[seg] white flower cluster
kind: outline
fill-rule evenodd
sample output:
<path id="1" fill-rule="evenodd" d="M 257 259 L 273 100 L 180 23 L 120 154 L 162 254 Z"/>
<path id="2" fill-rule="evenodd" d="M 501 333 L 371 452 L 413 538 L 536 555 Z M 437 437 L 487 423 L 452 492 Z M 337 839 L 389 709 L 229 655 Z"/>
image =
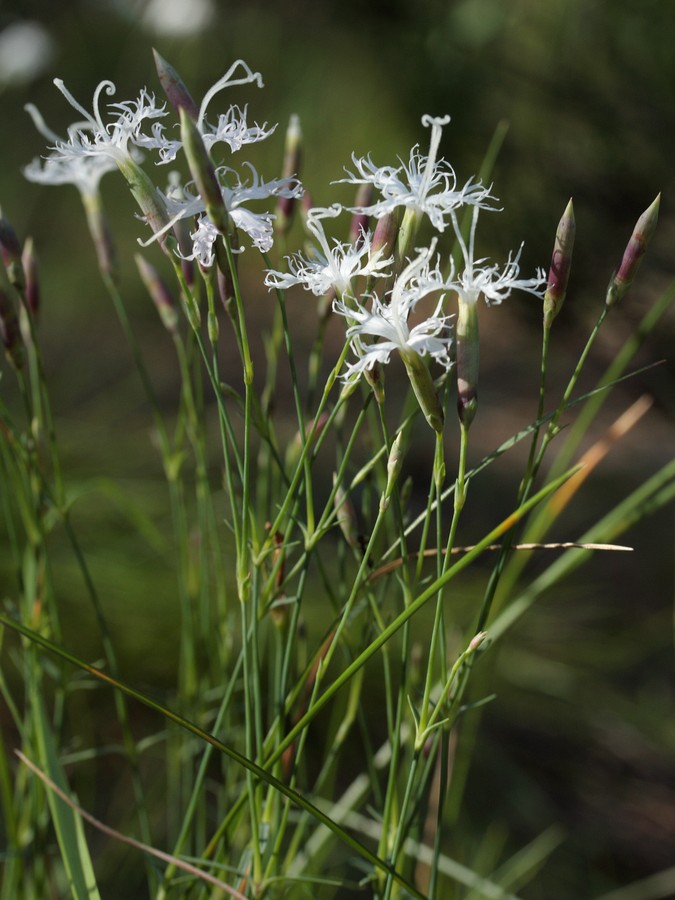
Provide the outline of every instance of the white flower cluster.
<path id="1" fill-rule="evenodd" d="M 335 291 L 334 311 L 348 320 L 347 335 L 357 359 L 348 369 L 345 378 L 356 377 L 374 366 L 388 362 L 393 351 L 434 358 L 446 371 L 452 366 L 450 316 L 444 312 L 444 298 L 449 292 L 457 295 L 459 302 L 474 305 L 481 295 L 487 303 L 499 303 L 514 290 L 523 290 L 542 297 L 546 278 L 540 269 L 533 278 L 519 279 L 520 249 L 502 268 L 483 259 L 476 259 L 474 252 L 476 226 L 480 210 L 496 210 L 496 200 L 481 182 L 473 178 L 460 186 L 452 165 L 437 156 L 443 127 L 450 119 L 425 116 L 421 122 L 432 129 L 428 155 L 421 154 L 419 146 L 413 147 L 408 162 L 399 161 L 399 166 L 376 166 L 370 157 L 353 157 L 355 172 L 340 181 L 356 185 L 371 185 L 381 197 L 368 205 L 347 208 L 353 215 L 382 217 L 405 213 L 399 232 L 398 250 L 402 248 L 401 235 L 415 236 L 420 221 L 426 217 L 435 231 L 442 233 L 450 225 L 462 252 L 464 267 L 457 273 L 450 257 L 444 275 L 436 251 L 436 237 L 428 247 L 415 250 L 405 244 L 396 269 L 396 255 L 383 259 L 381 249 L 374 250 L 371 232 L 363 232 L 356 244 L 329 243 L 321 221 L 339 215 L 341 207 L 309 210 L 306 226 L 318 244 L 309 257 L 299 254 L 288 260 L 288 272 L 269 271 L 265 280 L 268 287 L 281 288 L 299 285 L 319 296 Z M 439 295 L 433 311 L 411 326 L 410 319 L 422 299 L 434 293 Z M 466 207 L 473 208 L 473 219 L 468 243 L 463 239 L 457 211 Z M 373 289 L 361 297 L 356 290 L 356 280 L 364 275 L 371 286 L 378 277 L 386 285 L 380 293 Z"/>
<path id="2" fill-rule="evenodd" d="M 165 104 L 158 104 L 154 96 L 143 90 L 137 100 L 109 104 L 107 118 L 101 108 L 101 95 L 113 96 L 116 88 L 112 82 L 102 81 L 94 93 L 91 113 L 81 106 L 58 78 L 54 83 L 69 103 L 83 118 L 69 126 L 65 139 L 51 131 L 36 108 L 30 104 L 27 108 L 37 128 L 50 142 L 50 154 L 41 161 L 36 159 L 23 171 L 30 181 L 51 185 L 70 183 L 76 186 L 86 202 L 97 194 L 102 176 L 118 168 L 124 171 L 126 164 L 139 161 L 141 151 L 158 153 L 157 165 L 174 162 L 182 147 L 181 141 L 168 137 L 162 120 L 170 114 Z M 272 198 L 302 196 L 302 187 L 295 177 L 264 181 L 250 163 L 246 163 L 246 175 L 225 164 L 216 169 L 225 206 L 235 225 L 249 236 L 255 247 L 267 252 L 273 244 L 273 215 L 269 211 L 257 212 L 250 208 L 250 202 Z M 211 151 L 217 144 L 225 143 L 233 154 L 246 145 L 263 140 L 273 133 L 275 127 L 247 123 L 247 110 L 234 105 L 212 122 L 207 119 L 207 110 L 214 96 L 226 87 L 254 83 L 262 87 L 261 75 L 252 71 L 242 60 L 237 60 L 206 94 L 199 110 L 197 125 L 207 150 Z M 187 257 L 208 266 L 213 262 L 213 244 L 217 231 L 208 218 L 204 202 L 190 181 L 181 192 L 157 193 L 165 205 L 167 225 L 149 239 L 155 240 L 182 220 L 196 221 L 191 252 Z"/>
<path id="3" fill-rule="evenodd" d="M 347 320 L 347 337 L 356 356 L 344 377 L 352 378 L 388 360 L 397 349 L 410 364 L 411 357 L 429 356 L 447 370 L 452 365 L 450 316 L 445 312 L 444 297 L 454 293 L 462 304 L 473 306 L 481 296 L 489 303 L 501 303 L 515 288 L 541 296 L 545 284 L 542 270 L 525 280 L 519 277 L 520 250 L 501 267 L 474 256 L 475 234 L 479 211 L 498 209 L 490 188 L 473 178 L 461 185 L 452 166 L 438 155 L 443 127 L 450 119 L 424 116 L 421 122 L 431 130 L 428 154 L 413 146 L 407 162 L 378 167 L 369 156 L 352 158 L 353 168 L 341 182 L 371 189 L 375 200 L 345 210 L 360 218 L 400 223 L 396 246 L 384 243 L 370 231 L 362 230 L 354 243 L 328 239 L 323 224 L 344 212 L 341 206 L 309 209 L 305 226 L 316 244 L 309 255 L 298 254 L 289 258 L 287 271 L 267 271 L 265 285 L 282 290 L 298 284 L 318 296 L 334 293 L 333 311 Z M 135 101 L 110 103 L 104 112 L 100 98 L 115 94 L 113 82 L 101 81 L 94 94 L 91 112 L 85 110 L 58 78 L 54 84 L 82 118 L 69 127 L 65 138 L 51 131 L 35 106 L 27 107 L 37 128 L 50 142 L 50 154 L 41 161 L 35 160 L 24 171 L 28 179 L 45 184 L 75 184 L 87 205 L 98 196 L 100 178 L 109 171 L 120 168 L 133 190 L 142 154 L 157 154 L 156 165 L 174 163 L 182 149 L 182 141 L 168 134 L 164 121 L 170 112 L 144 89 Z M 236 228 L 247 234 L 254 246 L 266 253 L 273 244 L 273 213 L 255 208 L 261 200 L 301 197 L 303 189 L 295 175 L 265 181 L 248 161 L 240 168 L 222 164 L 214 167 L 225 210 Z M 165 193 L 150 184 L 152 200 L 144 216 L 154 230 L 146 244 L 162 237 L 181 221 L 191 222 L 191 248 L 182 245 L 185 256 L 207 267 L 213 264 L 219 229 L 207 214 L 207 204 L 193 181 L 177 187 L 174 172 Z M 208 154 L 225 144 L 231 157 L 247 145 L 264 140 L 274 132 L 274 126 L 247 123 L 247 108 L 233 105 L 215 118 L 208 115 L 213 98 L 227 87 L 250 84 L 262 87 L 262 77 L 238 59 L 207 93 L 198 109 L 191 97 L 191 115 Z M 457 272 L 450 258 L 442 272 L 435 237 L 427 247 L 416 248 L 417 232 L 425 218 L 440 236 L 450 227 L 463 258 L 463 269 Z M 457 213 L 468 207 L 474 212 L 468 242 L 463 237 Z M 432 312 L 422 315 L 418 304 L 433 294 Z"/>

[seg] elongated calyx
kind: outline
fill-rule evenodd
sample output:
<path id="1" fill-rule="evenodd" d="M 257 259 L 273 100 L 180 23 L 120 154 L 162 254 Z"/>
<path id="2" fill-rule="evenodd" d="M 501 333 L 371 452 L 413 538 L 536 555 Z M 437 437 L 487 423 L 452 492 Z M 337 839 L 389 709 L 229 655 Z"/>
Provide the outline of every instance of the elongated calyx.
<path id="1" fill-rule="evenodd" d="M 458 314 L 455 333 L 456 343 L 457 406 L 459 420 L 465 428 L 469 428 L 475 416 L 477 408 L 479 362 L 480 352 L 477 311 L 475 304 L 465 302 L 460 300 L 458 307 Z"/>
<path id="2" fill-rule="evenodd" d="M 543 304 L 544 318 L 544 328 L 549 329 L 554 319 L 558 315 L 566 295 L 571 265 L 576 226 L 572 200 L 570 199 L 557 227 L 553 252 Z"/>
<path id="3" fill-rule="evenodd" d="M 8 360 L 15 369 L 20 369 L 23 364 L 23 346 L 18 318 L 13 302 L 5 291 L 0 286 L 0 337 Z"/>
<path id="4" fill-rule="evenodd" d="M 442 433 L 444 424 L 444 413 L 430 373 L 425 360 L 417 352 L 404 348 L 400 350 L 400 355 L 404 363 L 413 392 L 428 423 L 435 432 Z"/>
<path id="5" fill-rule="evenodd" d="M 227 213 L 220 184 L 214 167 L 209 156 L 201 134 L 195 123 L 182 108 L 180 112 L 181 128 L 181 134 L 184 150 L 191 174 L 200 195 L 205 205 L 207 214 L 212 224 L 223 234 L 227 228 Z"/>
<path id="6" fill-rule="evenodd" d="M 135 260 L 142 280 L 159 314 L 165 328 L 171 333 L 175 333 L 177 329 L 178 317 L 176 306 L 174 299 L 155 267 L 139 254 L 135 254 Z"/>
<path id="7" fill-rule="evenodd" d="M 22 253 L 21 246 L 15 231 L 8 219 L 0 214 L 0 256 L 5 266 L 10 283 L 21 291 L 24 286 L 25 280 L 22 262 Z"/>
<path id="8" fill-rule="evenodd" d="M 40 305 L 40 285 L 38 261 L 35 250 L 33 239 L 29 237 L 25 239 L 22 255 L 22 262 L 24 270 L 26 282 L 25 287 L 25 294 L 26 302 L 33 316 L 36 317 L 39 311 Z"/>
<path id="9" fill-rule="evenodd" d="M 293 114 L 290 118 L 285 137 L 284 159 L 282 169 L 282 178 L 288 179 L 299 176 L 302 164 L 303 142 L 303 136 L 298 115 Z M 292 223 L 296 205 L 296 198 L 292 196 L 281 196 L 278 201 L 277 210 L 277 217 L 275 221 L 275 230 L 286 235 Z"/>
<path id="10" fill-rule="evenodd" d="M 610 281 L 606 297 L 606 305 L 611 308 L 623 297 L 632 283 L 655 230 L 658 219 L 660 200 L 660 193 L 652 203 L 642 214 L 637 221 L 630 239 L 627 245 L 619 268 Z"/>

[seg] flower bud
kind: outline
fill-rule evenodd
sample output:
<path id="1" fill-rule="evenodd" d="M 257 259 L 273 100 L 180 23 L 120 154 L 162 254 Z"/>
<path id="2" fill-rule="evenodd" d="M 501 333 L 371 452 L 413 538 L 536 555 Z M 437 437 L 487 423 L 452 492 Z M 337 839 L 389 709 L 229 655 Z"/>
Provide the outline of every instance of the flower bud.
<path id="1" fill-rule="evenodd" d="M 294 113 L 290 118 L 286 133 L 283 165 L 282 170 L 282 178 L 291 178 L 299 175 L 302 161 L 302 132 L 299 117 Z M 277 206 L 277 217 L 275 221 L 275 229 L 282 234 L 287 234 L 291 226 L 295 209 L 295 197 L 280 197 Z"/>
<path id="2" fill-rule="evenodd" d="M 322 433 L 329 419 L 329 414 L 325 412 L 320 415 L 318 419 L 313 419 L 306 424 L 304 429 L 305 441 L 311 436 L 312 441 L 312 445 L 314 445 Z M 297 431 L 293 440 L 288 446 L 286 456 L 286 464 L 290 467 L 294 467 L 299 459 L 302 451 L 302 443 L 300 431 Z"/>
<path id="3" fill-rule="evenodd" d="M 430 426 L 438 433 L 442 433 L 444 422 L 444 414 L 428 368 L 424 359 L 416 352 L 402 347 L 399 351 L 405 366 L 414 393 L 422 411 Z"/>
<path id="4" fill-rule="evenodd" d="M 282 533 L 277 531 L 273 536 L 275 549 L 272 558 L 273 562 L 273 566 L 276 570 L 275 583 L 277 594 L 274 602 L 269 609 L 272 620 L 276 627 L 281 627 L 285 626 L 288 620 L 289 612 L 289 606 L 282 588 L 285 578 L 285 565 L 286 557 L 284 543 L 284 537 Z M 265 527 L 269 529 L 271 523 L 267 522 Z"/>
<path id="5" fill-rule="evenodd" d="M 472 639 L 469 644 L 468 648 L 468 652 L 472 653 L 479 649 L 485 640 L 487 636 L 487 632 L 481 631 L 476 634 Z"/>
<path id="6" fill-rule="evenodd" d="M 20 369 L 23 364 L 23 348 L 19 323 L 15 308 L 8 294 L 0 287 L 0 335 L 8 361 L 16 369 Z"/>
<path id="7" fill-rule="evenodd" d="M 135 254 L 135 260 L 142 280 L 159 314 L 164 326 L 173 335 L 177 329 L 178 316 L 175 302 L 165 283 L 155 268 L 141 254 Z"/>
<path id="8" fill-rule="evenodd" d="M 25 239 L 22 255 L 22 262 L 26 280 L 25 287 L 25 297 L 27 305 L 33 317 L 37 317 L 40 306 L 40 292 L 38 260 L 35 251 L 33 239 L 29 237 Z"/>
<path id="9" fill-rule="evenodd" d="M 182 108 L 180 112 L 181 126 L 181 134 L 184 150 L 190 171 L 198 191 L 205 205 L 208 217 L 215 227 L 222 233 L 226 233 L 228 216 L 219 181 L 214 167 L 204 144 L 202 136 L 196 125 Z"/>
<path id="10" fill-rule="evenodd" d="M 576 227 L 572 200 L 570 199 L 557 228 L 553 252 L 543 306 L 544 312 L 544 328 L 549 329 L 554 319 L 560 311 L 565 298 L 569 278 Z"/>
<path id="11" fill-rule="evenodd" d="M 333 477 L 333 483 L 336 488 L 334 495 L 334 507 L 336 511 L 338 525 L 348 545 L 353 549 L 359 547 L 359 536 L 356 511 L 353 504 L 341 484 L 337 484 L 337 476 L 334 472 Z"/>
<path id="12" fill-rule="evenodd" d="M 393 211 L 388 213 L 379 219 L 376 225 L 371 246 L 371 258 L 377 253 L 385 259 L 392 255 L 394 251 L 400 226 L 400 217 L 397 211 Z"/>
<path id="13" fill-rule="evenodd" d="M 400 210 L 395 210 L 386 214 L 378 220 L 375 228 L 371 245 L 370 259 L 371 261 L 377 257 L 384 259 L 395 256 L 397 240 L 401 221 Z M 384 295 L 390 290 L 394 282 L 396 269 L 401 267 L 395 264 L 392 273 L 384 282 L 381 290 Z M 374 279 L 372 276 L 367 279 L 366 292 L 371 290 Z"/>
<path id="14" fill-rule="evenodd" d="M 22 260 L 21 246 L 15 231 L 9 220 L 0 214 L 0 256 L 5 266 L 10 283 L 19 290 L 23 290 L 25 282 Z"/>
<path id="15" fill-rule="evenodd" d="M 466 429 L 470 426 L 475 416 L 477 405 L 477 390 L 479 366 L 479 342 L 477 310 L 475 304 L 460 300 L 458 307 L 458 313 L 455 336 L 456 340 L 456 364 L 458 397 L 457 402 L 458 413 L 460 421 Z"/>
<path id="16" fill-rule="evenodd" d="M 356 246 L 360 246 L 363 240 L 363 235 L 368 229 L 370 217 L 367 213 L 357 212 L 353 214 L 350 224 L 349 237 L 349 241 Z M 358 186 L 355 199 L 355 207 L 366 207 L 372 204 L 374 193 L 374 186 L 370 183 L 366 183 Z"/>
<path id="17" fill-rule="evenodd" d="M 179 113 L 182 108 L 192 120 L 197 121 L 199 110 L 196 103 L 178 73 L 157 51 L 153 49 L 153 55 L 159 80 L 166 95 L 173 108 Z"/>
<path id="18" fill-rule="evenodd" d="M 635 277 L 653 234 L 657 223 L 660 203 L 660 193 L 648 208 L 642 214 L 637 221 L 624 253 L 619 269 L 613 276 L 608 287 L 606 298 L 606 305 L 611 308 L 624 296 Z"/>
<path id="19" fill-rule="evenodd" d="M 392 444 L 387 463 L 387 481 L 384 493 L 380 503 L 380 508 L 383 510 L 388 507 L 392 493 L 399 478 L 405 455 L 405 445 L 407 438 L 407 433 L 403 429 L 398 432 Z"/>
<path id="20" fill-rule="evenodd" d="M 383 367 L 377 360 L 375 363 L 364 370 L 364 377 L 373 392 L 376 402 L 382 407 L 385 397 L 385 388 L 384 381 L 385 375 Z"/>

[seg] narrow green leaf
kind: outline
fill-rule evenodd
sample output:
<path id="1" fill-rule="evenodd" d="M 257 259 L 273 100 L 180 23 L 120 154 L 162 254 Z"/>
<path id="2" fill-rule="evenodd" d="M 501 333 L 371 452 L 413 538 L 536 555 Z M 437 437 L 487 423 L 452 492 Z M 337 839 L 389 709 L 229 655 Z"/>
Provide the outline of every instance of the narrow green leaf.
<path id="1" fill-rule="evenodd" d="M 125 683 L 92 666 L 22 623 L 0 612 L 0 624 L 21 634 L 42 648 L 56 655 L 72 665 L 85 671 L 114 688 L 123 692 L 208 743 L 299 806 L 327 827 L 355 852 L 372 865 L 390 875 L 414 897 L 424 900 L 423 896 L 389 863 L 381 859 L 360 841 L 352 836 L 311 802 L 276 778 L 265 769 L 221 741 L 195 724 Z M 59 780 L 60 769 L 54 770 L 43 753 L 42 767 L 59 786 L 64 785 L 64 779 Z M 75 896 L 94 897 L 98 894 Z"/>
<path id="2" fill-rule="evenodd" d="M 85 838 L 81 819 L 71 808 L 52 792 L 48 790 L 47 797 L 64 866 L 67 874 L 72 896 L 77 900 L 101 900 L 91 859 Z M 70 790 L 59 760 L 50 725 L 41 698 L 33 695 L 32 707 L 41 766 L 53 781 L 66 793 Z"/>

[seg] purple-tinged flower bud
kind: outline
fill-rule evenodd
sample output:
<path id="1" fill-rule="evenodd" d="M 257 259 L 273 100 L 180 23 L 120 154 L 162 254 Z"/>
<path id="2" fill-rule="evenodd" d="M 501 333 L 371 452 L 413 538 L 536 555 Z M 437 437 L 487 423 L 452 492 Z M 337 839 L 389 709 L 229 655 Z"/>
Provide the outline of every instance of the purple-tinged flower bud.
<path id="1" fill-rule="evenodd" d="M 570 199 L 557 228 L 547 286 L 543 301 L 544 319 L 544 328 L 548 330 L 561 308 L 566 295 L 571 265 L 576 226 L 572 200 Z"/>
<path id="2" fill-rule="evenodd" d="M 378 256 L 382 259 L 387 259 L 393 256 L 396 258 L 396 249 L 401 219 L 400 210 L 394 210 L 386 214 L 379 219 L 375 228 L 371 244 L 370 259 L 374 259 Z M 390 275 L 381 286 L 381 291 L 383 295 L 390 291 L 395 279 L 395 272 L 401 268 L 395 262 L 394 267 Z M 375 277 L 371 276 L 367 279 L 366 293 L 370 292 Z"/>
<path id="3" fill-rule="evenodd" d="M 479 342 L 477 310 L 475 304 L 459 300 L 455 335 L 456 341 L 456 365 L 458 398 L 457 399 L 458 416 L 463 426 L 468 429 L 474 419 L 477 407 L 477 390 L 479 366 Z"/>
<path id="4" fill-rule="evenodd" d="M 290 118 L 286 133 L 283 165 L 282 170 L 282 178 L 290 178 L 299 176 L 302 160 L 302 132 L 299 117 L 294 113 Z M 295 210 L 296 201 L 294 197 L 280 197 L 277 206 L 277 217 L 275 221 L 275 229 L 282 234 L 287 234 L 291 226 Z"/>
<path id="5" fill-rule="evenodd" d="M 135 260 L 142 280 L 155 306 L 166 329 L 173 335 L 177 329 L 178 316 L 175 301 L 164 281 L 154 266 L 147 261 L 141 254 L 135 254 Z"/>
<path id="6" fill-rule="evenodd" d="M 385 387 L 384 382 L 385 374 L 382 365 L 376 361 L 371 367 L 365 369 L 363 374 L 366 380 L 373 392 L 376 401 L 381 407 L 384 403 L 385 395 Z"/>
<path id="7" fill-rule="evenodd" d="M 487 633 L 485 631 L 481 631 L 476 634 L 472 639 L 469 644 L 468 648 L 468 652 L 472 653 L 476 651 L 483 643 L 487 637 Z"/>
<path id="8" fill-rule="evenodd" d="M 206 149 L 202 136 L 193 120 L 181 108 L 180 112 L 181 126 L 181 134 L 184 150 L 190 171 L 200 196 L 205 204 L 207 215 L 214 226 L 223 234 L 227 231 L 228 214 L 223 197 L 222 190 L 215 169 Z"/>
<path id="9" fill-rule="evenodd" d="M 397 210 L 386 214 L 378 220 L 373 236 L 371 247 L 371 258 L 378 252 L 384 260 L 393 254 L 396 245 L 400 224 L 400 216 Z"/>
<path id="10" fill-rule="evenodd" d="M 21 257 L 22 255 L 21 246 L 15 231 L 10 222 L 0 212 L 0 256 L 5 266 L 10 283 L 19 290 L 23 290 L 25 279 Z"/>
<path id="11" fill-rule="evenodd" d="M 6 356 L 11 365 L 18 370 L 23 366 L 23 348 L 19 323 L 15 307 L 7 293 L 0 286 L 0 335 L 5 351 Z"/>
<path id="12" fill-rule="evenodd" d="M 182 108 L 192 120 L 197 121 L 199 110 L 197 105 L 177 71 L 153 48 L 153 55 L 159 80 L 166 95 L 173 108 L 179 113 Z"/>
<path id="13" fill-rule="evenodd" d="M 370 218 L 369 214 L 362 212 L 355 212 L 352 217 L 350 224 L 349 237 L 349 241 L 356 246 L 360 246 L 363 240 L 363 236 L 368 230 Z M 368 207 L 372 204 L 374 196 L 374 186 L 369 182 L 358 185 L 355 200 L 355 207 L 358 208 Z M 386 257 L 391 254 L 385 254 Z"/>
<path id="14" fill-rule="evenodd" d="M 27 237 L 25 241 L 22 256 L 22 262 L 25 275 L 25 297 L 28 308 L 33 317 L 37 317 L 40 307 L 40 293 L 39 270 L 38 262 L 32 237 Z"/>
<path id="15" fill-rule="evenodd" d="M 655 230 L 658 218 L 660 202 L 660 193 L 652 203 L 642 214 L 637 221 L 624 253 L 619 269 L 613 276 L 608 287 L 606 298 L 606 307 L 612 307 L 623 297 L 632 283 Z"/>

